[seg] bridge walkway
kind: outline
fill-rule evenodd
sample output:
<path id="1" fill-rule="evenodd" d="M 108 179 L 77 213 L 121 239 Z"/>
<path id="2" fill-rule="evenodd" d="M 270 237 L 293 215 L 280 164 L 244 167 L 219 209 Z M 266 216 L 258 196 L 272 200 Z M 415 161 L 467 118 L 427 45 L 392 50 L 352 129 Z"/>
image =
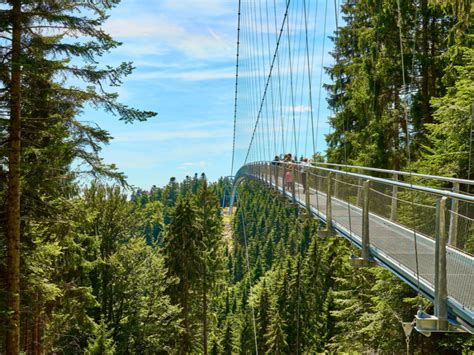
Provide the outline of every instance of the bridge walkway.
<path id="1" fill-rule="evenodd" d="M 378 205 L 369 212 L 368 232 L 370 241 L 369 248 L 370 256 L 380 264 L 390 270 L 411 286 L 422 293 L 431 300 L 435 300 L 435 277 L 436 244 L 434 237 L 417 231 L 376 212 Z M 448 245 L 446 251 L 447 273 L 448 309 L 449 317 L 459 322 L 472 330 L 474 323 L 474 257 L 470 253 Z M 295 171 L 295 182 L 284 189 L 284 178 L 285 172 L 282 168 L 279 174 L 266 165 L 262 170 L 262 166 L 248 169 L 244 174 L 267 184 L 304 208 L 308 206 L 313 215 L 326 223 L 328 203 L 327 186 L 328 175 L 316 177 L 308 175 L 306 182 L 309 186 L 309 197 L 307 201 L 303 186 L 304 181 L 303 175 Z M 363 210 L 360 202 L 362 185 L 359 178 L 352 182 L 344 181 L 340 176 L 334 179 L 338 185 L 331 188 L 331 217 L 333 230 L 349 240 L 360 249 L 362 247 L 363 223 Z M 430 217 L 427 222 L 430 226 L 419 229 L 434 230 L 432 223 L 436 221 Z M 341 193 L 345 186 L 353 189 L 352 193 Z M 431 214 L 435 215 L 436 206 L 423 206 L 430 207 Z M 425 208 L 424 212 L 420 218 L 427 214 Z M 371 191 L 373 196 L 376 191 Z"/>

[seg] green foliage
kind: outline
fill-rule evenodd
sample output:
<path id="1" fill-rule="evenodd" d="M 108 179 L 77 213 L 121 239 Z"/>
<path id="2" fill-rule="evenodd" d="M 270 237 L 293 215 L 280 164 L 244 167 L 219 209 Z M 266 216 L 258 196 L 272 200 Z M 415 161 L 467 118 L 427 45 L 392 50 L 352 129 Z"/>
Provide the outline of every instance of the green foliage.
<path id="1" fill-rule="evenodd" d="M 114 355 L 116 352 L 115 348 L 116 348 L 112 338 L 111 333 L 107 328 L 106 323 L 102 319 L 99 324 L 95 328 L 93 335 L 89 341 L 89 343 L 85 353 L 89 355 Z"/>
<path id="2" fill-rule="evenodd" d="M 467 35 L 466 44 L 456 46 L 456 58 L 452 58 L 452 67 L 446 73 L 446 81 L 451 83 L 444 96 L 432 99 L 431 103 L 434 110 L 434 123 L 426 124 L 427 136 L 427 144 L 422 147 L 422 158 L 417 164 L 418 169 L 423 173 L 464 178 L 472 177 L 474 170 L 471 142 L 471 131 L 473 123 L 474 105 L 473 101 L 474 93 L 474 50 L 472 46 L 474 39 L 474 35 Z"/>
<path id="3" fill-rule="evenodd" d="M 113 328 L 117 346 L 121 349 L 127 349 L 136 353 L 145 353 L 155 351 L 170 351 L 168 343 L 179 335 L 178 308 L 172 305 L 169 297 L 166 293 L 167 288 L 176 281 L 167 275 L 164 259 L 159 251 L 146 244 L 144 238 L 135 238 L 120 246 L 115 254 L 111 256 L 109 264 L 111 273 L 114 275 L 109 286 L 113 297 L 111 324 Z"/>
<path id="4" fill-rule="evenodd" d="M 408 148 L 411 153 L 411 162 L 418 161 L 413 167 L 425 173 L 451 176 L 466 177 L 469 155 L 469 150 L 473 78 L 472 73 L 472 5 L 465 1 L 400 1 L 400 23 L 398 19 L 397 1 L 347 1 L 340 7 L 345 21 L 334 36 L 335 49 L 332 54 L 336 63 L 327 69 L 334 83 L 327 85 L 330 96 L 328 101 L 335 114 L 329 119 L 333 130 L 327 136 L 328 148 L 327 154 L 330 161 L 383 168 L 402 169 L 408 165 Z M 402 33 L 403 54 L 400 47 L 399 25 Z M 406 86 L 403 86 L 402 68 L 404 71 Z M 405 103 L 408 108 L 408 115 L 405 119 Z M 407 148 L 408 134 L 412 145 Z M 403 69 L 401 63 L 402 54 L 404 61 Z"/>
<path id="5" fill-rule="evenodd" d="M 96 125 L 78 119 L 87 106 L 99 107 L 113 113 L 126 122 L 139 121 L 152 117 L 156 113 L 134 109 L 120 103 L 117 94 L 105 91 L 108 87 L 120 85 L 123 78 L 132 72 L 132 63 L 123 63 L 114 68 L 97 62 L 103 54 L 119 46 L 102 28 L 108 12 L 120 1 L 75 2 L 77 1 L 27 1 L 5 2 L 0 11 L 2 36 L 2 62 L 0 66 L 0 107 L 2 111 L 0 122 L 0 195 L 2 200 L 0 211 L 2 221 L 6 215 L 8 144 L 13 133 L 10 128 L 12 93 L 12 69 L 21 65 L 21 92 L 19 105 L 21 109 L 21 138 L 21 289 L 21 348 L 35 353 L 44 352 L 77 352 L 78 348 L 83 349 L 98 317 L 90 310 L 97 307 L 95 287 L 89 276 L 98 268 L 97 258 L 100 241 L 96 232 L 89 233 L 82 228 L 85 219 L 93 219 L 80 197 L 76 178 L 86 176 L 114 179 L 124 185 L 125 177 L 112 165 L 105 164 L 99 155 L 102 146 L 111 140 L 109 133 Z M 0 313 L 3 320 L 5 307 L 5 282 L 9 271 L 4 267 L 6 223 L 0 223 Z M 16 16 L 21 24 L 21 46 L 13 64 L 12 45 L 12 4 L 20 4 L 20 13 Z M 0 353 L 3 349 L 5 333 L 4 322 L 0 322 Z"/>

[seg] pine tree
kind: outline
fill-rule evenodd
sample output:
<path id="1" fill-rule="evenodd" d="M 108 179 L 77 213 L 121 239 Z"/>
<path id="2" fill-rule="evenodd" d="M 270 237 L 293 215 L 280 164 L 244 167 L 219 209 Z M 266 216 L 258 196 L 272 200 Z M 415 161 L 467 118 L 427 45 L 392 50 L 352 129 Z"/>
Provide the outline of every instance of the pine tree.
<path id="1" fill-rule="evenodd" d="M 259 348 L 259 353 L 265 353 L 267 348 L 265 342 L 265 337 L 269 329 L 270 317 L 271 298 L 268 289 L 265 278 L 264 278 L 261 284 L 261 287 L 259 291 L 258 300 L 256 305 L 257 337 Z"/>
<path id="2" fill-rule="evenodd" d="M 116 68 L 108 67 L 104 69 L 97 67 L 96 57 L 118 46 L 100 27 L 106 18 L 106 12 L 119 2 L 99 1 L 94 3 L 66 1 L 30 2 L 12 0 L 0 11 L 3 19 L 2 24 L 13 29 L 3 37 L 6 43 L 3 65 L 4 74 L 9 70 L 11 75 L 1 75 L 0 79 L 4 88 L 0 99 L 3 107 L 9 107 L 9 120 L 2 120 L 1 130 L 7 129 L 9 146 L 5 153 L 8 157 L 7 216 L 8 306 L 9 322 L 7 340 L 7 352 L 19 353 L 20 305 L 21 291 L 19 287 L 21 274 L 20 265 L 21 254 L 20 249 L 20 219 L 24 209 L 20 200 L 23 191 L 23 187 L 20 182 L 28 168 L 28 160 L 21 164 L 22 147 L 35 146 L 26 140 L 28 135 L 22 135 L 23 131 L 28 132 L 33 122 L 46 122 L 50 125 L 41 125 L 40 134 L 46 128 L 55 134 L 55 122 L 59 121 L 68 127 L 68 132 L 74 141 L 73 152 L 69 151 L 66 159 L 73 155 L 90 165 L 93 174 L 104 174 L 121 178 L 120 174 L 115 173 L 112 166 L 105 166 L 97 155 L 100 148 L 97 142 L 106 142 L 109 138 L 105 131 L 79 123 L 70 113 L 76 114 L 88 103 L 116 114 L 126 121 L 143 120 L 154 115 L 154 113 L 135 110 L 117 102 L 117 95 L 103 91 L 104 84 L 119 85 L 123 76 L 129 74 L 132 68 L 129 62 Z M 73 76 L 88 84 L 93 84 L 86 89 L 66 86 L 65 82 L 54 82 L 60 76 L 65 77 Z M 28 106 L 36 96 L 48 99 L 44 102 L 49 104 L 46 111 L 28 110 Z M 70 33 L 91 38 L 89 42 L 73 42 L 68 37 Z M 62 57 L 76 57 L 85 62 L 84 67 L 63 59 L 56 59 Z M 65 103 L 72 107 L 70 111 L 63 111 Z M 45 35 L 53 27 L 55 35 Z M 77 9 L 88 15 L 79 17 Z M 69 137 L 65 134 L 62 138 L 64 144 Z M 47 144 L 39 148 L 48 148 Z M 43 177 L 35 176 L 41 181 Z"/>
<path id="3" fill-rule="evenodd" d="M 12 7 L 11 12 L 12 39 L 11 54 L 11 79 L 9 83 L 11 89 L 10 102 L 9 152 L 8 160 L 7 217 L 7 263 L 8 277 L 7 312 L 8 318 L 6 350 L 7 353 L 16 354 L 20 352 L 20 234 L 21 236 L 20 223 L 21 216 L 20 207 L 20 202 L 21 188 L 20 184 L 21 174 L 20 172 L 21 140 L 21 39 L 23 30 L 22 5 L 21 0 L 16 0 L 11 3 Z"/>
<path id="4" fill-rule="evenodd" d="M 133 226 L 137 224 L 137 216 L 133 212 L 133 205 L 127 201 L 127 197 L 121 189 L 117 186 L 104 186 L 97 183 L 92 183 L 91 186 L 83 191 L 84 197 L 85 207 L 90 215 L 88 219 L 84 222 L 82 230 L 87 234 L 96 236 L 99 244 L 97 256 L 101 262 L 94 271 L 92 275 L 94 293 L 99 301 L 101 307 L 96 316 L 102 315 L 109 324 L 112 324 L 113 312 L 113 307 L 115 303 L 114 295 L 110 286 L 114 277 L 109 260 L 117 251 L 120 245 L 134 236 L 139 235 L 139 232 L 133 233 Z"/>
<path id="5" fill-rule="evenodd" d="M 110 269 L 114 276 L 111 280 L 109 286 L 114 302 L 111 308 L 112 313 L 110 326 L 113 330 L 116 344 L 119 349 L 126 349 L 135 353 L 147 353 L 161 351 L 170 351 L 169 343 L 178 338 L 180 329 L 178 307 L 171 304 L 170 297 L 164 293 L 170 286 L 175 284 L 178 280 L 168 277 L 164 257 L 156 250 L 147 245 L 143 236 L 132 239 L 126 243 L 121 244 L 115 254 L 111 256 L 109 261 Z"/>
<path id="6" fill-rule="evenodd" d="M 170 217 L 170 223 L 167 227 L 165 241 L 165 252 L 167 256 L 167 265 L 170 275 L 179 279 L 178 284 L 170 286 L 170 295 L 173 303 L 179 305 L 182 309 L 181 314 L 183 331 L 180 343 L 175 345 L 180 352 L 186 353 L 191 351 L 194 345 L 194 331 L 191 317 L 192 313 L 191 307 L 192 303 L 191 294 L 192 290 L 198 286 L 200 275 L 200 249 L 198 243 L 202 242 L 202 225 L 201 216 L 196 205 L 194 198 L 191 196 L 179 197 L 174 208 L 172 209 Z"/>
<path id="7" fill-rule="evenodd" d="M 105 321 L 102 318 L 100 322 L 96 327 L 94 333 L 92 337 L 89 341 L 89 344 L 85 352 L 86 354 L 91 355 L 112 355 L 116 354 L 115 345 L 112 338 L 111 333 L 107 328 Z"/>
<path id="8" fill-rule="evenodd" d="M 268 330 L 266 334 L 266 342 L 267 350 L 266 354 L 284 354 L 288 353 L 288 345 L 286 339 L 286 335 L 284 331 L 286 325 L 280 314 L 279 308 L 275 306 L 272 308 L 270 324 Z"/>
<path id="9" fill-rule="evenodd" d="M 463 1 L 448 3 L 441 1 L 432 1 L 440 4 L 445 15 L 457 20 L 449 31 L 449 48 L 443 55 L 447 63 L 444 71 L 443 82 L 446 86 L 446 90 L 443 96 L 432 99 L 430 103 L 433 110 L 433 121 L 424 125 L 427 134 L 425 143 L 421 150 L 421 156 L 416 165 L 417 169 L 422 173 L 463 178 L 471 177 L 474 170 L 472 162 L 471 132 L 473 125 L 473 114 L 474 106 L 472 98 L 474 97 L 473 84 L 474 62 L 473 58 L 474 54 L 472 47 L 472 30 L 474 26 L 471 19 L 472 13 L 469 9 L 469 4 Z"/>
<path id="10" fill-rule="evenodd" d="M 232 320 L 230 316 L 227 316 L 227 318 L 224 323 L 223 327 L 222 344 L 222 353 L 228 355 L 232 354 L 233 346 L 233 331 Z"/>
<path id="11" fill-rule="evenodd" d="M 214 290 L 217 283 L 223 275 L 224 265 L 223 257 L 222 228 L 222 220 L 219 202 L 215 193 L 209 189 L 208 185 L 206 180 L 202 180 L 197 196 L 198 209 L 200 213 L 199 219 L 202 224 L 201 230 L 202 234 L 197 246 L 199 254 L 201 287 L 202 297 L 202 317 L 203 321 L 202 334 L 203 351 L 206 355 L 208 351 L 208 334 L 209 330 L 208 323 L 208 306 L 210 293 Z"/>

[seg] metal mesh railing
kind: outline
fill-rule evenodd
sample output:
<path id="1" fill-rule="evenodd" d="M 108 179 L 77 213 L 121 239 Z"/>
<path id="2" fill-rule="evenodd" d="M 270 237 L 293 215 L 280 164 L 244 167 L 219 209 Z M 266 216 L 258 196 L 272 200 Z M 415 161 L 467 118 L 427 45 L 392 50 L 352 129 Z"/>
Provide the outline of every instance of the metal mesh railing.
<path id="1" fill-rule="evenodd" d="M 448 281 L 447 285 L 449 297 L 468 309 L 474 310 L 474 202 L 460 194 L 454 194 L 444 190 L 429 188 L 403 183 L 395 179 L 382 179 L 349 172 L 317 167 L 310 167 L 289 163 L 274 164 L 265 162 L 248 164 L 240 170 L 240 174 L 248 175 L 261 180 L 285 193 L 290 199 L 317 210 L 320 215 L 327 217 L 329 203 L 331 222 L 348 231 L 351 237 L 363 246 L 364 238 L 369 241 L 371 250 L 388 256 L 393 263 L 399 265 L 416 279 L 432 288 L 435 283 L 436 256 L 435 241 L 442 227 L 450 247 L 446 250 Z M 446 200 L 446 209 L 437 213 L 437 206 L 444 195 Z M 367 207 L 368 213 L 364 220 L 364 197 L 368 199 Z M 443 213 L 445 223 L 440 227 L 439 220 L 439 213 Z"/>
<path id="2" fill-rule="evenodd" d="M 299 201 L 304 201 L 304 184 L 308 185 L 311 194 L 315 194 L 317 198 L 326 195 L 328 190 L 328 177 L 331 173 L 332 185 L 331 197 L 355 207 L 361 207 L 361 197 L 363 178 L 359 176 L 355 176 L 345 170 L 336 171 L 317 167 L 304 167 L 304 174 L 298 164 L 280 162 L 278 163 L 252 163 L 245 166 L 242 172 L 264 180 L 273 186 L 277 186 L 287 194 L 293 196 Z M 435 239 L 436 213 L 436 203 L 440 195 L 432 192 L 415 190 L 409 186 L 400 187 L 393 183 L 399 180 L 382 179 L 383 181 L 370 180 L 370 201 L 369 205 L 370 213 L 388 220 L 432 239 Z M 449 205 L 449 245 L 470 254 L 474 254 L 474 233 L 473 229 L 474 211 L 474 203 L 451 198 Z M 312 207 L 321 210 L 323 206 L 316 204 Z M 317 195 L 314 191 L 318 191 Z"/>

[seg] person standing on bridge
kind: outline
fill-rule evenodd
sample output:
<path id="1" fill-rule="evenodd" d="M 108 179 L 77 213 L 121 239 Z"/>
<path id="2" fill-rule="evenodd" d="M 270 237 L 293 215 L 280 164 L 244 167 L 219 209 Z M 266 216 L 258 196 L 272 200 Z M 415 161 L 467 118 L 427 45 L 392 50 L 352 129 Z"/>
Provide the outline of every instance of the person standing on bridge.
<path id="1" fill-rule="evenodd" d="M 286 170 L 285 177 L 285 181 L 287 190 L 291 190 L 292 188 L 293 178 L 294 180 L 293 169 L 294 167 L 291 153 L 289 153 L 286 155 L 285 162 L 286 167 L 285 165 Z"/>
<path id="2" fill-rule="evenodd" d="M 303 191 L 305 194 L 308 188 L 307 179 L 307 173 L 309 170 L 310 165 L 309 160 L 307 157 L 301 159 L 300 170 L 303 188 Z"/>
<path id="3" fill-rule="evenodd" d="M 278 155 L 277 154 L 272 162 L 272 166 L 276 166 L 280 164 L 279 163 L 280 159 Z"/>
<path id="4" fill-rule="evenodd" d="M 274 159 L 271 164 L 271 167 L 273 175 L 275 180 L 274 180 L 276 185 L 274 186 L 278 186 L 278 171 L 280 163 L 280 158 L 277 154 L 274 158 Z"/>

